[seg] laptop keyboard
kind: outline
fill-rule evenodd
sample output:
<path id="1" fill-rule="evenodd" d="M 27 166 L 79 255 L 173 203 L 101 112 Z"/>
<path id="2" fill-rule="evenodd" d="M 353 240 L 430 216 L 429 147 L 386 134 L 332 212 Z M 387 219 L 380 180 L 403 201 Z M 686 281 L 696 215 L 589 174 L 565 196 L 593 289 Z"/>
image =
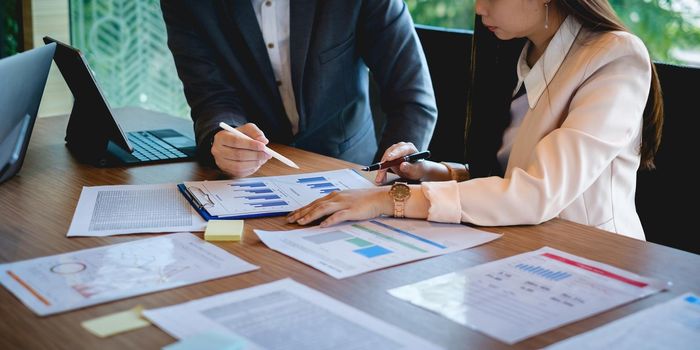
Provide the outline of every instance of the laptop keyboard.
<path id="1" fill-rule="evenodd" d="M 145 131 L 138 131 L 136 132 L 128 132 L 127 135 L 129 141 L 134 149 L 132 155 L 143 161 L 149 161 L 170 159 L 185 158 L 187 155 L 155 136 Z"/>

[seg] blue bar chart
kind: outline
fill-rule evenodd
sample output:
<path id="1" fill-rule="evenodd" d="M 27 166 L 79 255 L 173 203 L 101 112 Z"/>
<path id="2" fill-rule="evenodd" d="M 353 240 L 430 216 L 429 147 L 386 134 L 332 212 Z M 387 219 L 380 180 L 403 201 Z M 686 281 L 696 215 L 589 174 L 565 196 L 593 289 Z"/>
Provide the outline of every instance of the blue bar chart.
<path id="1" fill-rule="evenodd" d="M 296 179 L 298 184 L 303 184 L 309 188 L 313 190 L 318 190 L 319 194 L 325 195 L 332 192 L 341 190 L 335 185 L 326 178 L 321 176 L 317 176 L 315 177 L 309 177 Z"/>
<path id="2" fill-rule="evenodd" d="M 324 232 L 302 237 L 300 238 L 318 245 L 326 244 L 341 243 L 343 244 L 339 246 L 344 248 L 337 248 L 349 251 L 369 259 L 392 253 L 392 251 L 388 249 L 353 235 L 348 232 L 338 230 L 334 231 Z"/>
<path id="3" fill-rule="evenodd" d="M 299 178 L 296 183 L 302 183 L 317 182 L 326 181 L 328 180 L 324 177 L 320 176 L 318 176 L 314 177 Z"/>
<path id="4" fill-rule="evenodd" d="M 211 204 L 206 207 L 206 212 L 213 217 L 224 217 L 229 218 L 274 215 L 282 215 L 305 205 L 332 192 L 353 188 L 365 188 L 370 187 L 374 185 L 356 172 L 349 169 L 291 175 L 225 180 L 187 182 L 182 185 L 186 188 L 196 187 L 202 191 L 194 195 L 210 200 Z"/>
<path id="5" fill-rule="evenodd" d="M 288 205 L 288 202 L 281 200 L 280 196 L 274 192 L 274 190 L 268 187 L 265 182 L 239 182 L 230 184 L 231 187 L 234 192 L 234 197 L 243 201 L 243 204 L 251 208 L 266 208 L 284 206 Z"/>
<path id="6" fill-rule="evenodd" d="M 571 277 L 570 273 L 559 271 L 555 271 L 543 268 L 541 266 L 524 264 L 519 262 L 515 267 L 519 269 L 539 276 L 553 281 L 559 281 Z"/>

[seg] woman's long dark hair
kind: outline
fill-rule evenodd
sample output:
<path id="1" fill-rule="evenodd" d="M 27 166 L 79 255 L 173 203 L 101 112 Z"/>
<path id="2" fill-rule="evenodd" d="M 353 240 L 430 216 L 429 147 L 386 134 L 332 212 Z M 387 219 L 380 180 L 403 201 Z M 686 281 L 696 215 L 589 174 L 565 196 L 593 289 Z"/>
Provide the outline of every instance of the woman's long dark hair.
<path id="1" fill-rule="evenodd" d="M 483 26 L 477 15 L 472 46 L 471 69 L 472 87 L 470 91 L 467 121 L 465 132 L 466 149 L 465 160 L 469 163 L 472 177 L 495 175 L 503 172 L 495 157 L 496 152 L 500 146 L 503 131 L 509 122 L 510 114 L 509 108 L 512 90 L 517 82 L 515 67 L 524 39 L 517 39 L 506 41 L 499 40 Z M 652 76 L 649 96 L 643 115 L 642 141 L 640 145 L 641 169 L 654 169 L 654 158 L 660 144 L 663 122 L 663 103 L 661 89 L 654 63 L 651 64 Z M 557 0 L 560 10 L 566 15 L 573 16 L 585 27 L 592 31 L 602 32 L 613 31 L 622 31 L 629 32 L 614 11 L 607 0 Z M 472 118 L 486 113 L 494 118 L 487 122 L 482 118 Z"/>
<path id="2" fill-rule="evenodd" d="M 660 144 L 663 124 L 663 102 L 661 89 L 656 69 L 653 63 L 651 64 L 652 78 L 648 100 L 643 116 L 643 122 L 642 139 L 640 147 L 641 162 L 640 169 L 655 169 L 654 158 Z M 607 0 L 553 0 L 558 2 L 560 8 L 564 13 L 574 17 L 585 27 L 593 31 L 622 31 L 629 32 L 615 12 Z"/>

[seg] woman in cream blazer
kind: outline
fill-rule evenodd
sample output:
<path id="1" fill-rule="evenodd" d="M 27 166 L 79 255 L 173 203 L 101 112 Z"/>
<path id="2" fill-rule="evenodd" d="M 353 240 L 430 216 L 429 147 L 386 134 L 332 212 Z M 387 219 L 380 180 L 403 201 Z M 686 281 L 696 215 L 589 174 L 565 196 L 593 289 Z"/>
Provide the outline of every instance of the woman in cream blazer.
<path id="1" fill-rule="evenodd" d="M 392 214 L 441 222 L 465 222 L 485 226 L 536 224 L 558 217 L 643 240 L 644 234 L 634 203 L 637 168 L 653 166 L 653 155 L 658 147 L 663 119 L 658 81 L 647 51 L 641 40 L 625 30 L 606 0 L 508 0 L 488 1 L 476 0 L 476 10 L 484 25 L 500 39 L 527 38 L 517 61 L 517 82 L 512 94 L 509 122 L 500 139 L 500 145 L 495 156 L 504 171 L 501 175 L 469 179 L 468 166 L 425 161 L 413 164 L 404 163 L 392 170 L 405 178 L 425 180 L 421 185 L 409 185 L 410 197 L 406 200 L 387 195 L 388 187 L 338 192 L 320 199 L 290 214 L 287 220 L 304 224 L 330 214 L 320 225 L 325 226 L 346 220 L 354 220 Z M 398 143 L 387 149 L 382 160 L 394 159 L 418 151 L 411 143 Z M 385 180 L 385 172 L 377 175 L 377 182 Z M 645 109 L 650 96 L 650 108 Z"/>

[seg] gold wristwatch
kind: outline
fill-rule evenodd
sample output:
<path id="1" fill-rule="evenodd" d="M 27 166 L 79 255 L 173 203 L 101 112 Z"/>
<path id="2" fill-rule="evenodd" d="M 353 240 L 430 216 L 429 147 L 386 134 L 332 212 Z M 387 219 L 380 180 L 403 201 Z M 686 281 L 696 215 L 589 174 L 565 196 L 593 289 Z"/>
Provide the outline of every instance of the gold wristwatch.
<path id="1" fill-rule="evenodd" d="M 392 186 L 388 194 L 392 197 L 394 205 L 394 217 L 401 218 L 405 218 L 405 202 L 411 197 L 410 188 L 405 182 L 395 182 Z"/>

